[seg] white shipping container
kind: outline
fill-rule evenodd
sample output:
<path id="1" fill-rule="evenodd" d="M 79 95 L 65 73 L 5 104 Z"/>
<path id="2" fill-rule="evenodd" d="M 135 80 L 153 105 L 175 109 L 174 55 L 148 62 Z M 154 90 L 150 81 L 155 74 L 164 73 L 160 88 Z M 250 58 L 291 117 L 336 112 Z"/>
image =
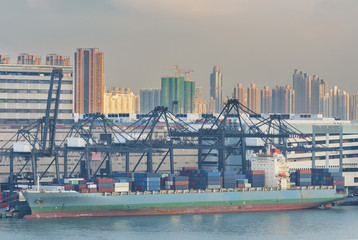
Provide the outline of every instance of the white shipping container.
<path id="1" fill-rule="evenodd" d="M 31 152 L 32 148 L 32 147 L 29 143 L 25 142 L 15 142 L 13 145 L 13 151 L 16 152 Z"/>
<path id="2" fill-rule="evenodd" d="M 114 188 L 114 192 L 128 192 L 129 190 L 129 188 L 122 187 L 120 188 Z"/>
<path id="3" fill-rule="evenodd" d="M 121 183 L 113 183 L 114 188 L 128 187 L 127 188 L 129 187 L 129 183 L 127 182 L 123 182 Z"/>
<path id="4" fill-rule="evenodd" d="M 84 178 L 65 178 L 64 181 L 65 184 L 69 184 L 70 181 L 77 181 L 84 180 Z"/>
<path id="5" fill-rule="evenodd" d="M 165 181 L 165 185 L 173 185 L 173 181 Z"/>
<path id="6" fill-rule="evenodd" d="M 86 143 L 86 141 L 82 138 L 67 138 L 67 145 L 68 147 L 79 148 L 85 147 Z"/>
<path id="7" fill-rule="evenodd" d="M 87 184 L 87 189 L 96 189 L 97 187 L 97 185 L 95 184 Z"/>
<path id="8" fill-rule="evenodd" d="M 246 188 L 251 188 L 251 183 L 245 183 L 244 186 Z"/>

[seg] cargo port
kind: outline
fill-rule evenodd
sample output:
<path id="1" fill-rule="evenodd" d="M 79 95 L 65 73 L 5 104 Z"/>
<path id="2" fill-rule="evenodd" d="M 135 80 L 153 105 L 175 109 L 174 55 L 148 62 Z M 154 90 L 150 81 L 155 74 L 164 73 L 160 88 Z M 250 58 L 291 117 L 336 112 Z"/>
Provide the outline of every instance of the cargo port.
<path id="1" fill-rule="evenodd" d="M 288 123 L 283 115 L 271 115 L 267 117 L 254 113 L 235 99 L 230 99 L 218 116 L 208 116 L 190 123 L 183 121 L 180 114 L 171 113 L 166 107 L 157 107 L 151 112 L 140 117 L 132 123 L 124 126 L 117 125 L 102 114 L 90 114 L 72 125 L 63 139 L 56 138 L 57 100 L 59 102 L 62 73 L 59 69 L 55 69 L 52 74 L 47 108 L 45 117 L 21 129 L 1 148 L 0 155 L 9 161 L 9 181 L 2 185 L 3 190 L 2 207 L 12 212 L 19 212 L 27 218 L 38 218 L 94 216 L 116 216 L 234 212 L 257 211 L 290 210 L 324 206 L 329 208 L 332 202 L 341 200 L 346 196 L 345 179 L 342 172 L 343 139 L 342 128 L 332 127 L 328 129 L 338 140 L 338 145 L 331 147 L 316 141 L 316 135 L 308 136 Z M 295 169 L 290 166 L 287 159 L 294 152 L 309 152 L 312 156 L 312 165 L 304 169 Z M 338 152 L 340 157 L 336 166 L 321 166 L 315 158 L 317 152 Z M 174 151 L 194 152 L 192 166 L 178 169 Z M 16 201 L 23 197 L 29 205 L 22 211 Z M 120 161 L 125 171 L 115 171 L 112 166 Z M 57 91 L 52 92 L 56 83 Z M 318 128 L 315 133 L 321 133 Z"/>

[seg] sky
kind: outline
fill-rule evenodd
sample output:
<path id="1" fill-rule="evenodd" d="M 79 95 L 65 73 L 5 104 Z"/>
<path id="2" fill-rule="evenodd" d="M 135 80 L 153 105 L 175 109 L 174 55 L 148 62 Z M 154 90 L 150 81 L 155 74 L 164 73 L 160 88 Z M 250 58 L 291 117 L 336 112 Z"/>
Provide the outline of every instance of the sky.
<path id="1" fill-rule="evenodd" d="M 25 52 L 41 56 L 44 60 L 47 54 L 54 53 L 71 57 L 71 64 L 76 48 L 97 48 L 104 53 L 105 86 L 110 87 L 130 87 L 138 94 L 140 88 L 160 88 L 160 77 L 167 75 L 174 75 L 176 63 L 182 68 L 193 69 L 192 78 L 202 88 L 204 97 L 209 98 L 209 78 L 215 64 L 221 67 L 224 85 L 224 96 L 232 96 L 233 88 L 240 82 L 247 88 L 253 82 L 260 88 L 266 85 L 272 88 L 278 85 L 292 84 L 292 76 L 294 69 L 298 69 L 310 75 L 316 75 L 328 81 L 330 89 L 335 85 L 351 94 L 357 93 L 358 89 L 356 69 L 358 61 L 358 1 L 352 0 L 121 0 L 0 0 L 1 17 L 0 26 L 0 54 L 9 55 L 12 63 L 16 63 L 17 54 Z"/>

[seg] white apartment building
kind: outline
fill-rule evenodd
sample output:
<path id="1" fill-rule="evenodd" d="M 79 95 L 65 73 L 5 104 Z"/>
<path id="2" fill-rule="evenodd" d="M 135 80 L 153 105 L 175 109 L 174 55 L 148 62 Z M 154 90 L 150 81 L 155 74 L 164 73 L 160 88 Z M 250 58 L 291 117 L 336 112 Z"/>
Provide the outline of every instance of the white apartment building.
<path id="1" fill-rule="evenodd" d="M 0 64 L 0 125 L 11 125 L 28 124 L 44 116 L 46 109 L 50 79 L 53 67 L 59 67 L 63 69 L 63 76 L 61 88 L 60 104 L 59 108 L 58 123 L 72 123 L 73 101 L 73 70 L 72 66 L 51 66 L 29 65 L 16 65 Z"/>

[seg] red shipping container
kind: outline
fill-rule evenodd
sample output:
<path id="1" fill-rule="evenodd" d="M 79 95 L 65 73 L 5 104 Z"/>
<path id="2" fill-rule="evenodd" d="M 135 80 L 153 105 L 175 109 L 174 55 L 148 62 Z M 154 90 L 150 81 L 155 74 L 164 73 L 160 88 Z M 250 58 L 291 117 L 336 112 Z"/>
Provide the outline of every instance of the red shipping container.
<path id="1" fill-rule="evenodd" d="M 7 208 L 9 206 L 8 203 L 2 203 L 1 205 L 0 203 L 0 208 Z"/>
<path id="2" fill-rule="evenodd" d="M 68 184 L 64 185 L 65 190 L 72 190 L 72 185 Z"/>
<path id="3" fill-rule="evenodd" d="M 271 154 L 278 153 L 276 154 L 280 154 L 280 149 L 270 149 Z"/>
<path id="4" fill-rule="evenodd" d="M 310 170 L 298 170 L 297 173 L 300 174 L 310 174 L 313 172 Z"/>
<path id="5" fill-rule="evenodd" d="M 89 189 L 80 189 L 80 192 L 83 193 L 89 193 Z"/>
<path id="6" fill-rule="evenodd" d="M 96 179 L 96 183 L 113 183 L 113 179 L 111 178 L 105 178 L 101 179 Z"/>
<path id="7" fill-rule="evenodd" d="M 265 171 L 263 170 L 253 170 L 249 173 L 251 173 L 251 175 L 264 175 L 265 173 Z"/>
<path id="8" fill-rule="evenodd" d="M 327 178 L 325 179 L 330 181 L 331 179 L 331 177 L 325 177 Z"/>
<path id="9" fill-rule="evenodd" d="M 185 172 L 189 170 L 196 170 L 199 168 L 195 167 L 183 167 L 182 170 L 183 171 Z"/>
<path id="10" fill-rule="evenodd" d="M 98 192 L 102 192 L 100 193 L 107 192 L 113 192 L 113 188 L 98 188 Z"/>
<path id="11" fill-rule="evenodd" d="M 89 193 L 97 193 L 98 192 L 96 188 L 92 189 L 88 189 L 89 191 Z"/>
<path id="12" fill-rule="evenodd" d="M 237 187 L 240 188 L 244 188 L 245 186 L 245 184 L 238 184 Z"/>
<path id="13" fill-rule="evenodd" d="M 87 187 L 87 185 L 85 184 L 82 184 L 78 185 L 77 189 L 78 187 L 78 190 L 86 189 Z"/>
<path id="14" fill-rule="evenodd" d="M 333 184 L 336 185 L 344 185 L 344 181 L 334 181 Z"/>
<path id="15" fill-rule="evenodd" d="M 187 181 L 175 181 L 174 184 L 176 186 L 182 186 L 189 185 L 189 182 Z"/>

